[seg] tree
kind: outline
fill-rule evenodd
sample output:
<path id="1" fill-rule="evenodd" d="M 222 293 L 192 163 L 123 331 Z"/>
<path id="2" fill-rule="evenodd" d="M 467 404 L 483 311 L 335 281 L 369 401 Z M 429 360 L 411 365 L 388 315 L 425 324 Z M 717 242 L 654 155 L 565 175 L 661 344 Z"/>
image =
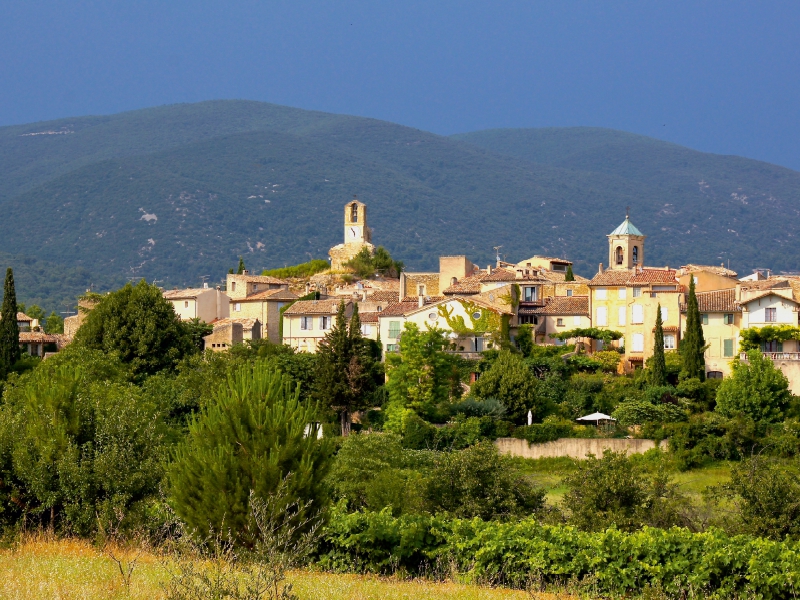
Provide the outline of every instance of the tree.
<path id="1" fill-rule="evenodd" d="M 46 318 L 44 325 L 45 332 L 48 334 L 64 334 L 64 319 L 54 312 L 50 312 L 52 313 Z"/>
<path id="2" fill-rule="evenodd" d="M 24 305 L 20 305 L 19 312 L 23 312 L 28 316 L 39 321 L 40 325 L 44 319 L 46 315 L 42 308 L 35 304 L 29 307 L 25 308 Z"/>
<path id="3" fill-rule="evenodd" d="M 568 266 L 565 277 L 565 282 L 570 282 L 575 281 L 575 279 L 571 265 L 568 265 Z"/>
<path id="4" fill-rule="evenodd" d="M 87 314 L 86 319 L 76 334 L 74 343 L 89 348 L 117 354 L 123 362 L 130 365 L 135 376 L 150 375 L 164 369 L 173 368 L 183 356 L 196 351 L 189 329 L 175 313 L 172 304 L 163 297 L 160 289 L 143 281 L 134 286 L 130 284 L 103 297 L 94 309 Z"/>
<path id="5" fill-rule="evenodd" d="M 196 317 L 184 323 L 187 330 L 193 346 L 196 351 L 201 352 L 204 348 L 204 337 L 211 334 L 213 331 L 213 327 Z"/>
<path id="6" fill-rule="evenodd" d="M 515 340 L 517 347 L 524 358 L 528 358 L 532 354 L 534 345 L 532 327 L 528 324 L 523 324 L 518 327 L 517 334 Z"/>
<path id="7" fill-rule="evenodd" d="M 243 365 L 230 372 L 227 378 L 217 389 L 208 403 L 190 423 L 186 440 L 178 448 L 169 471 L 170 501 L 179 517 L 200 536 L 213 532 L 230 536 L 238 544 L 251 548 L 259 541 L 249 504 L 255 498 L 265 501 L 280 488 L 299 506 L 295 517 L 301 521 L 315 516 L 324 508 L 326 497 L 324 478 L 329 467 L 330 452 L 327 440 L 317 440 L 317 406 L 300 401 L 299 390 L 286 376 L 270 368 L 266 361 L 257 361 L 253 366 Z"/>
<path id="8" fill-rule="evenodd" d="M 733 417 L 737 415 L 746 415 L 756 421 L 777 422 L 781 420 L 791 398 L 788 381 L 784 374 L 767 358 L 758 350 L 752 350 L 747 353 L 747 361 L 734 360 L 732 367 L 732 376 L 723 380 L 717 390 L 716 411 L 726 417 Z"/>
<path id="9" fill-rule="evenodd" d="M 350 430 L 350 416 L 353 411 L 363 407 L 365 401 L 375 386 L 375 361 L 366 342 L 362 336 L 357 306 L 355 304 L 349 327 L 346 318 L 346 307 L 343 300 L 339 305 L 334 325 L 325 336 L 317 350 L 317 368 L 315 380 L 315 396 L 320 399 L 325 407 L 338 413 L 340 418 L 342 435 L 347 436 Z"/>
<path id="10" fill-rule="evenodd" d="M 506 407 L 509 418 L 517 422 L 523 422 L 529 409 L 535 418 L 539 420 L 544 417 L 545 407 L 537 404 L 537 394 L 538 380 L 531 372 L 521 356 L 507 351 L 502 351 L 489 369 L 481 375 L 472 387 L 472 392 L 482 398 L 494 398 L 498 400 Z"/>
<path id="11" fill-rule="evenodd" d="M 0 313 L 0 378 L 4 378 L 20 358 L 19 335 L 19 328 L 17 318 L 18 308 L 16 298 L 13 270 L 9 266 L 6 273 L 2 306 Z"/>
<path id="12" fill-rule="evenodd" d="M 694 278 L 691 276 L 687 304 L 686 329 L 679 350 L 683 365 L 683 376 L 689 378 L 698 377 L 701 381 L 705 379 L 705 367 L 704 354 L 706 347 L 695 289 Z"/>
<path id="13" fill-rule="evenodd" d="M 437 404 L 448 399 L 455 380 L 459 379 L 453 356 L 445 352 L 450 346 L 450 342 L 443 330 L 434 327 L 421 331 L 415 323 L 406 323 L 399 339 L 399 353 L 387 353 L 386 364 L 388 379 L 386 384 L 389 400 L 389 419 L 393 416 L 402 418 L 403 411 L 408 410 L 425 415 L 433 413 Z"/>
<path id="14" fill-rule="evenodd" d="M 476 517 L 486 520 L 506 519 L 531 515 L 545 507 L 545 493 L 543 489 L 534 487 L 530 480 L 522 473 L 510 457 L 499 454 L 497 448 L 487 440 L 460 451 L 440 453 L 431 474 L 427 491 L 427 496 L 433 512 L 444 511 L 455 517 L 468 519 Z"/>
<path id="15" fill-rule="evenodd" d="M 662 314 L 660 303 L 658 303 L 655 327 L 653 356 L 650 361 L 649 370 L 649 383 L 653 386 L 664 386 L 667 384 L 666 373 L 666 364 L 664 348 L 664 338 Z"/>
<path id="16" fill-rule="evenodd" d="M 242 256 L 240 256 L 238 265 L 237 270 L 237 274 L 243 274 L 246 269 L 244 261 Z"/>
<path id="17" fill-rule="evenodd" d="M 397 278 L 402 270 L 404 266 L 402 262 L 393 260 L 389 252 L 384 247 L 379 246 L 372 253 L 367 247 L 363 247 L 355 256 L 344 264 L 344 266 L 353 270 L 359 278 L 369 278 L 376 274 Z"/>

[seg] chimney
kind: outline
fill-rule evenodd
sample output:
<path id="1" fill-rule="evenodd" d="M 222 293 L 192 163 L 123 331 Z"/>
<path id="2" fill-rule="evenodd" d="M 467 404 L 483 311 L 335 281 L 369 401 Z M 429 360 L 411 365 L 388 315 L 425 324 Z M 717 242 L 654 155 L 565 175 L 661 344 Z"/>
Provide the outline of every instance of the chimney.
<path id="1" fill-rule="evenodd" d="M 208 282 L 203 282 L 203 289 L 208 289 Z"/>
<path id="2" fill-rule="evenodd" d="M 602 274 L 604 272 L 603 263 L 599 263 L 599 265 L 598 274 Z"/>
<path id="3" fill-rule="evenodd" d="M 248 274 L 249 276 L 249 271 L 246 269 L 243 270 L 243 275 L 247 276 Z"/>
<path id="4" fill-rule="evenodd" d="M 420 308 L 424 306 L 425 302 L 425 297 L 421 295 L 419 296 L 418 297 L 418 305 Z"/>
<path id="5" fill-rule="evenodd" d="M 367 301 L 367 291 L 365 290 L 364 289 L 361 293 L 363 303 Z"/>
<path id="6" fill-rule="evenodd" d="M 491 265 L 488 265 L 486 270 L 487 274 L 491 275 L 492 271 L 492 269 Z"/>

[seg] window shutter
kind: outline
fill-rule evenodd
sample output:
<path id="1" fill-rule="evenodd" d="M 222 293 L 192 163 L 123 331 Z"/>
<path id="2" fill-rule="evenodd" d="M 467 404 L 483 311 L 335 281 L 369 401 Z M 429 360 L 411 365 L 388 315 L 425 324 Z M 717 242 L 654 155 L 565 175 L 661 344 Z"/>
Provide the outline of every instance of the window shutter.
<path id="1" fill-rule="evenodd" d="M 632 323 L 636 323 L 639 324 L 643 323 L 643 305 L 637 304 L 632 305 Z"/>
<path id="2" fill-rule="evenodd" d="M 618 310 L 618 324 L 623 327 L 626 323 L 626 307 L 619 307 Z"/>
<path id="3" fill-rule="evenodd" d="M 597 325 L 600 326 L 607 326 L 607 307 L 601 306 L 602 307 L 597 307 L 596 311 Z"/>
<path id="4" fill-rule="evenodd" d="M 733 357 L 733 345 L 734 339 L 723 339 L 723 357 Z"/>

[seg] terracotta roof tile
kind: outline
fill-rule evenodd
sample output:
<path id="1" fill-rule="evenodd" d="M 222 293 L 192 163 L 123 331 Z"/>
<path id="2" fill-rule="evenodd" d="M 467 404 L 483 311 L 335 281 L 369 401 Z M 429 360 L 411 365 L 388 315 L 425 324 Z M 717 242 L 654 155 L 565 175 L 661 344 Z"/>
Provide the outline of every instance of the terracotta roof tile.
<path id="1" fill-rule="evenodd" d="M 788 298 L 780 294 L 777 294 L 772 291 L 768 290 L 753 296 L 741 301 L 741 304 L 748 304 L 753 301 L 756 300 L 773 295 L 777 296 L 784 300 L 787 300 L 792 302 L 799 303 L 792 298 Z"/>
<path id="2" fill-rule="evenodd" d="M 607 270 L 594 276 L 588 284 L 592 286 L 620 286 L 652 283 L 661 284 L 673 283 L 677 285 L 676 271 L 671 269 L 661 269 L 645 268 L 641 270 Z"/>
<path id="3" fill-rule="evenodd" d="M 60 340 L 57 336 L 48 334 L 41 332 L 32 332 L 24 331 L 19 333 L 19 343 L 56 343 Z"/>
<path id="4" fill-rule="evenodd" d="M 678 272 L 678 277 L 689 273 L 700 272 L 707 272 L 723 276 L 734 278 L 738 275 L 736 272 L 721 266 L 701 265 L 690 264 L 688 265 L 682 266 Z"/>
<path id="5" fill-rule="evenodd" d="M 678 283 L 676 277 L 676 271 L 672 269 L 652 269 L 644 268 L 633 275 L 630 280 L 630 284 L 645 283 Z"/>
<path id="6" fill-rule="evenodd" d="M 386 302 L 399 302 L 399 291 L 387 290 L 379 290 L 367 295 L 367 300 L 377 302 L 381 301 Z"/>
<path id="7" fill-rule="evenodd" d="M 418 302 L 399 302 L 397 303 L 391 303 L 379 313 L 380 317 L 398 316 L 402 316 L 418 308 Z"/>
<path id="8" fill-rule="evenodd" d="M 364 313 L 359 313 L 359 318 L 362 323 L 379 323 L 379 315 L 382 313 L 376 312 L 366 312 Z"/>
<path id="9" fill-rule="evenodd" d="M 439 301 L 445 299 L 445 296 L 426 296 L 426 304 L 431 304 Z M 402 301 L 404 303 L 408 303 L 412 302 L 418 304 L 419 296 L 405 296 Z M 368 297 L 368 302 L 370 299 Z"/>
<path id="10" fill-rule="evenodd" d="M 593 286 L 625 286 L 633 274 L 629 271 L 617 270 L 608 270 L 597 274 L 590 280 L 588 285 Z"/>
<path id="11" fill-rule="evenodd" d="M 588 316 L 589 312 L 588 301 L 588 296 L 573 296 L 569 297 L 559 296 L 546 299 L 546 304 L 542 307 L 534 309 L 530 314 L 549 315 L 568 315 L 566 316 L 577 315 Z"/>
<path id="12" fill-rule="evenodd" d="M 20 322 L 31 322 L 34 320 L 23 312 L 17 312 L 17 321 Z"/>
<path id="13" fill-rule="evenodd" d="M 441 292 L 446 295 L 465 294 L 471 294 L 480 293 L 481 289 L 481 282 L 484 277 L 488 277 L 488 274 L 484 272 L 479 273 L 463 278 Z"/>
<path id="14" fill-rule="evenodd" d="M 336 314 L 338 310 L 339 301 L 331 299 L 325 300 L 314 300 L 298 301 L 291 305 L 284 313 L 285 316 L 297 316 L 313 314 L 328 315 Z M 350 305 L 350 302 L 345 303 Z"/>
<path id="15" fill-rule="evenodd" d="M 205 292 L 212 291 L 212 288 L 187 288 L 183 289 L 167 290 L 161 293 L 165 299 L 171 300 L 188 299 L 193 299 Z"/>
<path id="16" fill-rule="evenodd" d="M 241 281 L 242 280 L 248 283 L 258 283 L 277 284 L 288 285 L 288 282 L 282 279 L 270 276 L 256 275 L 245 275 L 235 275 L 236 279 Z"/>
<path id="17" fill-rule="evenodd" d="M 281 300 L 293 300 L 298 298 L 297 294 L 285 289 L 272 289 L 270 290 L 266 290 L 248 295 L 244 298 L 230 300 L 233 302 L 242 302 L 255 301 L 272 300 L 276 301 Z"/>
<path id="18" fill-rule="evenodd" d="M 513 281 L 516 279 L 516 275 L 514 271 L 509 269 L 499 268 L 493 269 L 491 274 L 487 274 L 480 280 L 487 282 L 496 282 Z"/>
<path id="19" fill-rule="evenodd" d="M 736 301 L 736 289 L 727 289 L 718 291 L 704 292 L 700 292 L 696 294 L 698 302 L 699 313 L 713 313 L 718 312 L 722 313 L 741 312 L 741 307 Z M 681 304 L 681 311 L 685 313 L 687 308 L 686 304 Z"/>
<path id="20" fill-rule="evenodd" d="M 229 325 L 233 323 L 240 323 L 244 330 L 249 330 L 253 328 L 258 320 L 257 318 L 225 318 L 214 321 L 212 324 L 215 329 L 218 327 Z"/>

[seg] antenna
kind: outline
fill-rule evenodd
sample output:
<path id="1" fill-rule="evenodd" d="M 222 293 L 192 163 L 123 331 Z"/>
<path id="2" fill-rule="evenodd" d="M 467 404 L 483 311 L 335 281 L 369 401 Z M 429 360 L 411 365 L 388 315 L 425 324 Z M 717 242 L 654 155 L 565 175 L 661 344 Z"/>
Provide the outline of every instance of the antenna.
<path id="1" fill-rule="evenodd" d="M 201 282 L 204 286 L 206 284 L 206 280 L 210 278 L 210 276 L 208 275 L 203 275 L 199 276 L 201 280 Z"/>
<path id="2" fill-rule="evenodd" d="M 160 280 L 154 279 L 152 283 L 153 286 L 156 286 L 157 283 L 160 283 L 164 281 L 162 280 Z"/>
<path id="3" fill-rule="evenodd" d="M 492 248 L 496 251 L 496 259 L 498 262 L 502 260 L 501 259 L 499 251 L 503 246 L 501 244 L 500 246 L 496 246 Z"/>
<path id="4" fill-rule="evenodd" d="M 626 220 L 629 219 L 630 207 L 631 206 L 626 206 Z"/>
<path id="5" fill-rule="evenodd" d="M 64 300 L 63 305 L 68 309 L 64 311 L 60 311 L 60 314 L 66 315 L 66 317 L 73 316 L 71 315 L 76 314 L 76 311 L 71 310 L 72 305 L 70 301 L 65 301 Z"/>

